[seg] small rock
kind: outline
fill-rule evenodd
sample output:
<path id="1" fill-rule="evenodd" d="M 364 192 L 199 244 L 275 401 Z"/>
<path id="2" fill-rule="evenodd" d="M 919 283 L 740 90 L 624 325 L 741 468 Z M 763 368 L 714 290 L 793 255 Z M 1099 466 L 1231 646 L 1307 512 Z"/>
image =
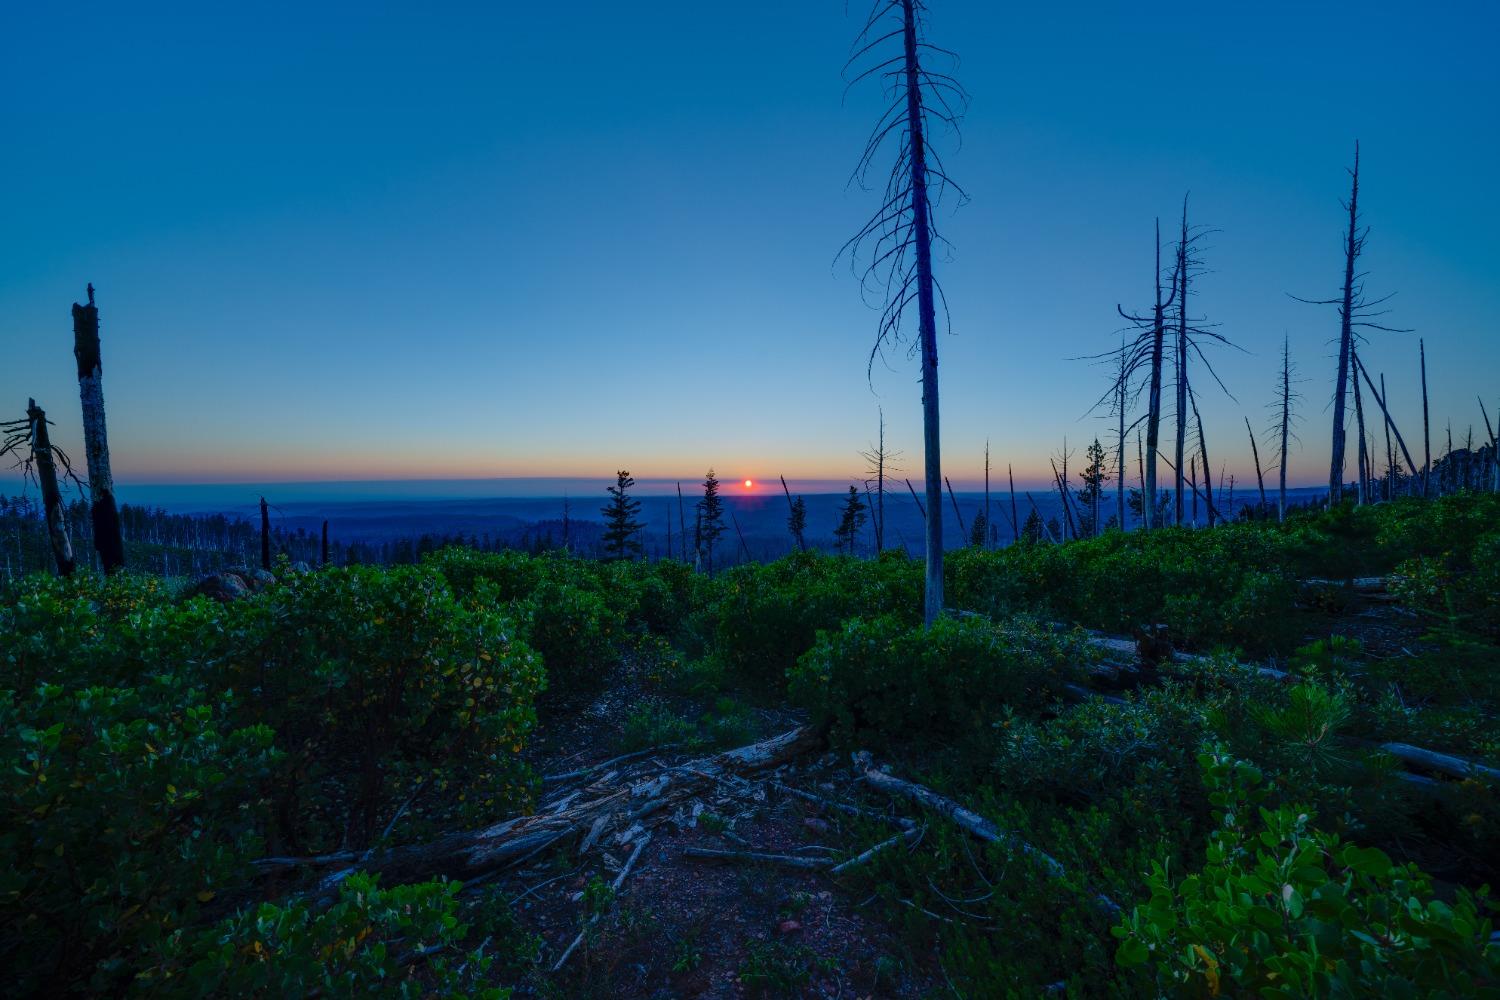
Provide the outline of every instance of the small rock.
<path id="1" fill-rule="evenodd" d="M 221 603 L 227 603 L 247 597 L 251 591 L 244 579 L 237 574 L 229 572 L 206 575 L 197 581 L 184 592 L 184 597 L 205 596 Z"/>

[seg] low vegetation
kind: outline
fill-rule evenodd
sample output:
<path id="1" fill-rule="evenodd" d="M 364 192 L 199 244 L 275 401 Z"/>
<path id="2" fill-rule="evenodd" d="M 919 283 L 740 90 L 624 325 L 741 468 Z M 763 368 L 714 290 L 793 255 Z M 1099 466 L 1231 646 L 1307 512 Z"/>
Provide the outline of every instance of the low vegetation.
<path id="1" fill-rule="evenodd" d="M 891 925 L 903 950 L 878 964 L 887 983 L 920 968 L 972 995 L 1495 996 L 1500 984 L 1489 896 L 1500 832 L 1497 740 L 1500 498 L 1462 494 L 1256 522 L 954 552 L 947 561 L 949 616 L 921 625 L 922 565 L 894 553 L 870 560 L 807 553 L 706 577 L 677 562 L 612 562 L 446 548 L 416 566 L 292 571 L 237 601 L 184 596 L 184 581 L 127 575 L 22 578 L 0 598 L 0 851 L 0 948 L 19 994 L 284 995 L 505 995 L 511 987 L 546 991 L 556 954 L 515 921 L 502 892 L 439 878 L 322 877 L 387 851 L 532 811 L 543 788 L 526 746 L 629 673 L 644 692 L 599 758 L 676 747 L 705 752 L 753 740 L 761 707 L 793 708 L 837 751 L 874 750 L 899 773 L 970 809 L 1006 836 L 985 840 L 933 813 L 917 835 L 828 880 Z M 797 995 L 831 959 L 780 938 L 747 942 L 737 975 L 750 994 Z M 603 882 L 582 894 L 587 936 L 644 920 Z M 1381 602 L 1403 637 L 1366 634 L 1349 579 L 1385 577 Z M 1477 767 L 1456 775 L 1404 767 L 1393 742 L 1456 756 Z M 663 975 L 692 975 L 705 958 L 696 936 L 662 950 Z M 1140 639 L 1141 660 L 1097 643 L 1086 628 Z M 859 850 L 891 836 L 871 817 L 850 822 Z M 728 822 L 708 810 L 701 828 L 728 836 Z"/>

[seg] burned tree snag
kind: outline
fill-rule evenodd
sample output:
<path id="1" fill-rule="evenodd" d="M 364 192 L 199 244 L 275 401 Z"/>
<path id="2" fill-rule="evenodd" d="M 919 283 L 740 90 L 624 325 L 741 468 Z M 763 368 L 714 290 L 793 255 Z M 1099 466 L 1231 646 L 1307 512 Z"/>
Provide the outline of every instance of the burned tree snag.
<path id="1" fill-rule="evenodd" d="M 109 454 L 102 386 L 102 371 L 98 309 L 95 303 L 93 285 L 88 284 L 88 305 L 73 304 L 74 348 L 80 391 L 94 543 L 105 573 L 111 574 L 124 567 L 125 560 L 118 508 L 114 493 Z"/>
<path id="2" fill-rule="evenodd" d="M 31 454 L 44 503 L 44 512 L 50 542 L 59 576 L 67 577 L 73 573 L 75 566 L 74 556 L 67 528 L 57 471 L 57 464 L 48 434 L 45 412 L 30 399 L 27 413 L 31 439 Z"/>
<path id="3" fill-rule="evenodd" d="M 1428 399 L 1428 392 L 1425 361 L 1425 340 L 1419 338 L 1420 369 L 1422 388 L 1423 414 L 1424 449 L 1424 461 L 1422 475 L 1422 496 L 1426 498 L 1429 494 L 1431 463 L 1430 429 Z"/>
<path id="4" fill-rule="evenodd" d="M 1264 512 L 1267 506 L 1262 468 L 1259 459 L 1257 442 L 1247 416 L 1245 421 L 1252 449 L 1252 454 L 1256 472 L 1260 503 L 1260 512 Z"/>
<path id="5" fill-rule="evenodd" d="M 271 570 L 271 554 L 269 510 L 267 502 L 263 496 L 259 499 L 260 519 L 260 539 L 261 565 L 262 569 L 268 572 Z"/>
<path id="6" fill-rule="evenodd" d="M 943 242 L 934 225 L 932 208 L 949 186 L 963 196 L 946 172 L 940 156 L 928 145 L 930 125 L 935 122 L 956 128 L 966 96 L 953 77 L 924 65 L 923 57 L 944 52 L 925 40 L 921 0 L 875 0 L 856 39 L 847 68 L 851 86 L 870 76 L 882 82 L 887 103 L 868 140 L 853 175 L 857 181 L 864 181 L 887 145 L 895 145 L 895 155 L 884 185 L 880 208 L 843 248 L 852 261 L 863 260 L 862 291 L 879 293 L 884 303 L 866 374 L 885 347 L 904 339 L 914 307 L 921 367 L 926 507 L 924 622 L 932 625 L 943 611 L 942 475 L 941 471 L 936 306 L 940 294 L 933 273 L 932 244 Z M 900 38 L 900 52 L 886 58 L 880 47 Z"/>
<path id="7" fill-rule="evenodd" d="M 322 521 L 321 530 L 321 547 L 320 551 L 321 559 L 320 565 L 326 567 L 329 563 L 329 541 L 328 522 L 326 519 Z"/>
<path id="8" fill-rule="evenodd" d="M 1359 145 L 1356 140 L 1354 165 L 1351 174 L 1351 195 L 1347 207 L 1349 219 L 1346 247 L 1346 261 L 1342 301 L 1340 308 L 1341 322 L 1340 343 L 1335 388 L 1330 475 L 1330 507 L 1339 503 L 1342 493 L 1346 436 L 1344 427 L 1347 383 L 1350 378 L 1352 335 L 1351 321 L 1354 303 L 1355 268 L 1362 241 L 1358 229 L 1358 191 Z"/>

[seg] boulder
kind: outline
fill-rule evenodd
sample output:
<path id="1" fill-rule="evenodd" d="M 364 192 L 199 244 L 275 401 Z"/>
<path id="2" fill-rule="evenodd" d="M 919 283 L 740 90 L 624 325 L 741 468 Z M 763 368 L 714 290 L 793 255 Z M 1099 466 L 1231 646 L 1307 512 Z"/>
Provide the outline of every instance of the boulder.
<path id="1" fill-rule="evenodd" d="M 226 572 L 210 574 L 199 579 L 184 592 L 184 597 L 205 596 L 221 603 L 227 603 L 249 596 L 250 589 L 246 582 L 238 573 Z"/>

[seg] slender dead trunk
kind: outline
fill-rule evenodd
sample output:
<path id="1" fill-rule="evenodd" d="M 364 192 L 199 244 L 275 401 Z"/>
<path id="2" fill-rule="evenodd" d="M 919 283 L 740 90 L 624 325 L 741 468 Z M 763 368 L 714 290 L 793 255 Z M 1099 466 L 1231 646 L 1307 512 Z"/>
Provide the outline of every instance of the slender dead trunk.
<path id="1" fill-rule="evenodd" d="M 1424 459 L 1422 475 L 1422 495 L 1426 498 L 1429 494 L 1431 463 L 1430 430 L 1425 359 L 1425 344 L 1424 339 L 1419 338 L 1420 369 L 1422 388 L 1423 413 L 1424 449 Z"/>
<path id="2" fill-rule="evenodd" d="M 1074 538 L 1078 536 L 1074 523 L 1065 480 L 1058 470 L 1055 460 L 1052 464 L 1055 480 L 1065 518 L 1063 525 L 1066 538 Z M 1064 468 L 1066 465 L 1066 459 L 1064 459 Z"/>
<path id="3" fill-rule="evenodd" d="M 119 514 L 111 474 L 102 384 L 102 371 L 98 309 L 95 303 L 93 286 L 88 284 L 88 305 L 73 304 L 74 348 L 80 391 L 82 417 L 91 501 L 91 516 L 95 546 L 105 573 L 111 574 L 124 567 L 125 561 Z"/>
<path id="4" fill-rule="evenodd" d="M 916 275 L 924 432 L 924 465 L 927 503 L 924 604 L 924 622 L 931 626 L 943 611 L 943 544 L 941 506 L 942 483 L 939 422 L 938 362 L 931 246 L 932 238 L 921 88 L 923 84 L 918 58 L 915 0 L 902 0 L 904 64 L 906 88 L 906 126 L 911 187 L 911 206 Z"/>
<path id="5" fill-rule="evenodd" d="M 28 404 L 27 417 L 30 425 L 31 453 L 43 499 L 45 521 L 58 574 L 64 577 L 71 576 L 75 568 L 75 560 L 71 542 L 68 532 L 64 507 L 60 491 L 55 458 L 50 443 L 45 413 L 32 398 Z"/>
<path id="6" fill-rule="evenodd" d="M 1117 440 L 1117 487 L 1116 491 L 1117 523 L 1120 531 L 1126 531 L 1126 491 L 1125 480 L 1126 476 L 1125 457 L 1125 413 L 1126 397 L 1124 379 L 1121 378 L 1118 389 L 1117 408 L 1118 423 Z"/>
<path id="7" fill-rule="evenodd" d="M 1349 223 L 1346 247 L 1346 265 L 1342 297 L 1340 342 L 1333 413 L 1332 446 L 1329 486 L 1329 502 L 1331 506 L 1340 502 L 1342 495 L 1346 440 L 1345 425 L 1346 391 L 1350 377 L 1351 357 L 1353 352 L 1352 317 L 1357 258 L 1359 249 L 1357 208 L 1358 190 L 1359 145 L 1356 141 L 1354 165 L 1352 172 L 1351 196 L 1348 207 Z"/>
<path id="8" fill-rule="evenodd" d="M 1496 429 L 1491 423 L 1481 397 L 1477 397 L 1479 405 L 1485 424 L 1487 434 L 1490 439 L 1490 460 L 1492 484 L 1490 488 L 1494 491 L 1500 491 L 1500 447 L 1497 443 Z M 1384 386 L 1383 374 L 1382 376 L 1382 390 Z M 1500 413 L 1497 413 L 1497 419 L 1500 419 Z"/>
<path id="9" fill-rule="evenodd" d="M 270 524 L 267 500 L 262 496 L 259 500 L 261 528 L 260 536 L 261 568 L 269 572 L 271 568 Z"/>
<path id="10" fill-rule="evenodd" d="M 1199 493 L 1197 482 L 1197 456 L 1189 456 L 1190 466 L 1188 484 L 1192 492 L 1192 525 L 1196 528 L 1199 515 L 1198 503 Z"/>
<path id="11" fill-rule="evenodd" d="M 961 538 L 967 538 L 967 531 L 950 482 L 945 475 L 944 480 L 955 514 L 960 531 Z"/>
<path id="12" fill-rule="evenodd" d="M 1260 511 L 1264 514 L 1267 504 L 1262 470 L 1258 455 L 1258 445 L 1247 416 L 1245 421 L 1252 449 L 1252 454 L 1256 471 L 1260 502 Z"/>
<path id="13" fill-rule="evenodd" d="M 685 563 L 686 561 L 687 537 L 685 527 L 685 506 L 680 481 L 676 485 L 679 502 L 679 535 Z"/>
<path id="14" fill-rule="evenodd" d="M 1394 452 L 1391 439 L 1389 418 L 1385 418 L 1384 423 L 1384 429 L 1385 447 L 1387 459 L 1387 486 L 1384 492 L 1386 500 L 1394 499 L 1396 491 L 1396 474 L 1394 462 Z M 1382 399 L 1387 398 L 1387 393 L 1383 371 L 1380 378 L 1380 394 Z"/>
<path id="15" fill-rule="evenodd" d="M 990 547 L 990 538 L 993 533 L 991 525 L 990 490 L 990 466 L 989 443 L 986 439 L 985 452 L 984 517 L 984 525 L 985 533 L 981 544 L 986 549 Z"/>
<path id="16" fill-rule="evenodd" d="M 1175 455 L 1176 516 L 1178 524 L 1182 523 L 1184 513 L 1183 474 L 1185 456 L 1189 386 L 1187 371 L 1188 357 L 1188 306 L 1189 278 L 1187 200 L 1185 195 L 1183 210 L 1180 240 L 1177 253 L 1177 266 L 1174 280 L 1178 302 L 1178 327 L 1176 335 L 1176 393 L 1177 399 Z M 1195 508 L 1194 525 L 1197 517 Z"/>
<path id="17" fill-rule="evenodd" d="M 1359 475 L 1359 484 L 1356 493 L 1356 504 L 1361 505 L 1368 502 L 1369 457 L 1366 445 L 1367 440 L 1362 405 L 1362 398 L 1357 374 L 1351 370 L 1350 376 L 1353 383 L 1353 392 L 1355 407 L 1358 442 L 1357 462 Z M 1358 366 L 1357 349 L 1351 344 L 1351 362 Z"/>
<path id="18" fill-rule="evenodd" d="M 1162 397 L 1162 376 L 1164 356 L 1165 316 L 1166 304 L 1162 301 L 1160 224 L 1157 218 L 1155 232 L 1155 302 L 1153 314 L 1152 346 L 1150 378 L 1143 486 L 1144 499 L 1149 498 L 1143 505 L 1144 526 L 1148 530 L 1159 526 L 1156 522 L 1157 463 Z"/>
<path id="19" fill-rule="evenodd" d="M 1013 531 L 1013 542 L 1019 540 L 1020 536 L 1019 531 L 1020 531 L 1018 515 L 1018 509 L 1014 487 L 1013 466 L 1008 462 L 1008 473 L 1011 511 L 1011 520 Z"/>
<path id="20" fill-rule="evenodd" d="M 1147 491 L 1145 470 L 1144 447 L 1141 433 L 1138 429 L 1137 437 L 1138 451 L 1138 471 L 1141 484 L 1141 492 L 1142 504 L 1141 515 L 1143 528 L 1147 527 L 1152 514 L 1147 512 L 1149 508 L 1154 508 L 1154 496 Z"/>
<path id="21" fill-rule="evenodd" d="M 1280 446 L 1278 508 L 1278 523 L 1284 523 L 1286 508 L 1288 443 L 1289 435 L 1290 395 L 1289 341 L 1284 339 L 1284 350 L 1282 388 L 1282 408 L 1280 426 Z"/>
<path id="22" fill-rule="evenodd" d="M 321 565 L 326 567 L 329 563 L 329 543 L 328 522 L 326 519 L 322 521 L 321 530 Z"/>
<path id="23" fill-rule="evenodd" d="M 1196 398 L 1190 398 L 1199 441 L 1199 449 L 1203 464 L 1205 492 L 1208 494 L 1206 498 L 1207 514 L 1207 524 L 1209 528 L 1214 527 L 1217 519 L 1217 513 L 1213 498 L 1213 485 L 1210 460 L 1206 450 L 1206 440 L 1200 414 L 1196 405 Z"/>
<path id="24" fill-rule="evenodd" d="M 783 474 L 780 478 L 789 507 L 789 525 L 792 525 L 796 515 L 796 507 Z M 802 530 L 795 530 L 793 533 L 800 551 L 805 551 L 806 549 L 804 534 Z"/>
<path id="25" fill-rule="evenodd" d="M 909 478 L 906 478 L 905 482 L 925 522 L 927 516 L 926 511 L 921 499 L 915 490 Z"/>
<path id="26" fill-rule="evenodd" d="M 1358 374 L 1362 376 L 1375 399 L 1383 414 L 1388 427 L 1395 438 L 1405 460 L 1410 467 L 1414 467 L 1411 454 L 1407 448 L 1398 426 L 1391 415 L 1383 393 L 1376 389 L 1363 365 L 1356 357 L 1356 366 Z"/>

